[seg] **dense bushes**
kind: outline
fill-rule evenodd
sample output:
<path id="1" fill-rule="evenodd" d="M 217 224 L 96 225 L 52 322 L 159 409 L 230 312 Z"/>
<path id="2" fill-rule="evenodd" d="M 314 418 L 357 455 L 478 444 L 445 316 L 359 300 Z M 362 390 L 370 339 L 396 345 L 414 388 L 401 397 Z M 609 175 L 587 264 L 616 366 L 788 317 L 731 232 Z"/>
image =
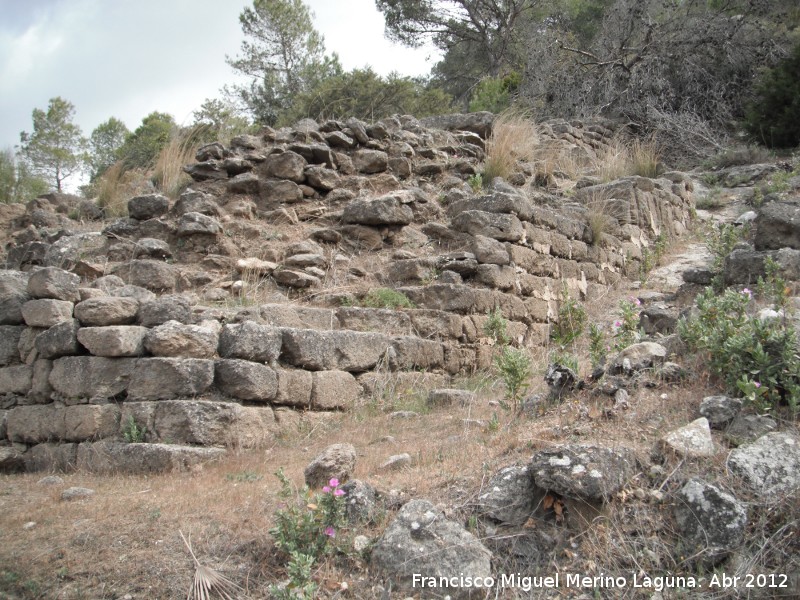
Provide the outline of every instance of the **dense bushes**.
<path id="1" fill-rule="evenodd" d="M 785 148 L 800 145 L 800 43 L 798 43 L 792 54 L 775 67 L 764 72 L 755 89 L 755 98 L 748 108 L 746 123 L 748 131 L 759 141 L 770 147 Z"/>

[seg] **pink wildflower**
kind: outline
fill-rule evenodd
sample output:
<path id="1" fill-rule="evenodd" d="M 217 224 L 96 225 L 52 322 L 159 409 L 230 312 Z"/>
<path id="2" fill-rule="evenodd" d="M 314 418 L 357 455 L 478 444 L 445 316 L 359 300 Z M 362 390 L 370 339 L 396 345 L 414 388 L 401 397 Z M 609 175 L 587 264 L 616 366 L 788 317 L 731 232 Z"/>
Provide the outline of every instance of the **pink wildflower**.
<path id="1" fill-rule="evenodd" d="M 618 328 L 622 326 L 622 325 L 621 321 L 615 321 L 613 326 Z"/>
<path id="2" fill-rule="evenodd" d="M 757 388 L 760 388 L 761 387 L 761 383 L 759 382 L 754 382 L 754 386 Z"/>
<path id="3" fill-rule="evenodd" d="M 752 291 L 748 288 L 744 288 L 741 292 L 743 295 L 747 295 L 749 297 L 747 298 L 752 298 Z"/>
<path id="4" fill-rule="evenodd" d="M 329 493 L 331 492 L 331 488 L 327 485 L 323 487 L 322 490 L 325 493 Z"/>
<path id="5" fill-rule="evenodd" d="M 324 533 L 325 535 L 329 537 L 334 538 L 336 537 L 336 532 L 334 528 L 330 526 L 329 526 L 325 528 Z"/>
<path id="6" fill-rule="evenodd" d="M 339 497 L 345 495 L 345 493 L 344 491 L 340 489 L 336 489 L 333 493 L 335 497 L 336 496 Z"/>
<path id="7" fill-rule="evenodd" d="M 329 481 L 329 485 L 333 488 L 335 488 L 339 486 L 339 481 L 337 478 L 333 478 Z"/>

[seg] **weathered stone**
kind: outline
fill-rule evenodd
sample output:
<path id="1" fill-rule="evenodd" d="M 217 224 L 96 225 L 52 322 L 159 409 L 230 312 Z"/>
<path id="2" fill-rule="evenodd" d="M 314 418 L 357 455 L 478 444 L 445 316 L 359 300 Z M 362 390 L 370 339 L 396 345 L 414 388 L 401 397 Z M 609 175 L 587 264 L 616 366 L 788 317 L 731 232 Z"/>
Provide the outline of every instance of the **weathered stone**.
<path id="1" fill-rule="evenodd" d="M 65 435 L 65 407 L 52 404 L 45 405 L 18 406 L 9 410 L 7 418 L 7 436 L 11 441 L 31 444 L 35 444 L 51 440 L 63 440 Z"/>
<path id="2" fill-rule="evenodd" d="M 227 185 L 227 192 L 231 194 L 244 194 L 257 195 L 261 189 L 260 178 L 255 173 L 247 172 L 242 172 L 230 179 Z"/>
<path id="3" fill-rule="evenodd" d="M 46 471 L 69 472 L 76 468 L 77 460 L 77 444 L 71 443 L 42 443 L 33 446 L 24 454 L 26 472 Z"/>
<path id="4" fill-rule="evenodd" d="M 269 367 L 265 365 L 244 360 L 232 359 L 224 359 L 215 361 L 215 386 L 224 394 L 241 400 L 260 401 L 272 400 L 277 394 L 278 384 L 275 371 Z"/>
<path id="5" fill-rule="evenodd" d="M 312 461 L 304 470 L 305 481 L 309 488 L 316 489 L 329 485 L 330 479 L 337 479 L 340 483 L 344 483 L 350 478 L 356 462 L 356 448 L 351 444 L 341 443 L 329 446 Z"/>
<path id="6" fill-rule="evenodd" d="M 433 129 L 440 129 L 454 131 L 467 131 L 475 133 L 483 139 L 487 139 L 491 133 L 495 117 L 493 113 L 486 111 L 462 114 L 461 113 L 444 115 L 437 115 L 420 119 L 421 126 Z"/>
<path id="7" fill-rule="evenodd" d="M 731 471 L 742 479 L 751 489 L 767 497 L 794 494 L 800 487 L 800 440 L 786 432 L 774 432 L 766 434 L 750 444 L 740 446 L 730 452 L 727 463 Z"/>
<path id="8" fill-rule="evenodd" d="M 181 216 L 178 223 L 177 233 L 179 237 L 186 237 L 194 235 L 205 235 L 216 236 L 222 232 L 222 227 L 217 219 L 195 212 L 190 212 Z"/>
<path id="9" fill-rule="evenodd" d="M 327 267 L 327 260 L 321 254 L 309 253 L 302 254 L 297 254 L 290 256 L 285 259 L 284 264 L 286 267 L 303 269 L 310 267 L 316 267 L 323 268 Z"/>
<path id="10" fill-rule="evenodd" d="M 0 271 L 0 324 L 5 325 L 18 325 L 24 322 L 21 310 L 23 305 L 31 298 L 27 292 L 27 283 L 29 275 L 18 271 Z"/>
<path id="11" fill-rule="evenodd" d="M 312 373 L 308 371 L 300 369 L 276 369 L 278 383 L 278 387 L 276 395 L 273 401 L 275 404 L 293 406 L 307 408 L 311 408 L 311 398 L 313 383 Z"/>
<path id="12" fill-rule="evenodd" d="M 75 302 L 81 299 L 78 290 L 80 282 L 80 277 L 70 272 L 54 267 L 47 267 L 36 271 L 31 274 L 28 280 L 27 291 L 30 296 L 37 299 L 46 298 Z"/>
<path id="13" fill-rule="evenodd" d="M 706 458 L 715 455 L 715 450 L 708 421 L 704 416 L 685 426 L 669 432 L 656 443 L 653 453 L 656 458 L 664 458 L 673 455 L 685 458 Z"/>
<path id="14" fill-rule="evenodd" d="M 158 217 L 167 213 L 169 209 L 169 199 L 165 196 L 158 194 L 151 194 L 131 198 L 128 202 L 128 213 L 131 218 L 142 221 Z"/>
<path id="15" fill-rule="evenodd" d="M 743 404 L 742 400 L 738 398 L 732 398 L 725 396 L 711 396 L 703 398 L 699 407 L 700 414 L 708 420 L 710 427 L 719 428 L 723 427 L 732 421 L 737 415 L 741 409 Z"/>
<path id="16" fill-rule="evenodd" d="M 120 418 L 120 408 L 114 404 L 103 404 L 101 405 L 78 405 L 66 407 L 64 413 L 64 437 L 67 441 L 78 442 L 106 438 L 115 436 L 119 428 Z"/>
<path id="17" fill-rule="evenodd" d="M 800 203 L 795 202 L 770 202 L 761 207 L 755 222 L 755 233 L 753 239 L 756 250 L 778 250 L 785 247 L 796 249 L 800 249 Z"/>
<path id="18" fill-rule="evenodd" d="M 746 507 L 734 497 L 715 486 L 700 479 L 690 479 L 677 493 L 674 513 L 678 528 L 687 546 L 685 551 L 705 566 L 712 566 L 720 562 L 742 543 L 748 519 Z"/>
<path id="19" fill-rule="evenodd" d="M 94 496 L 95 492 L 93 489 L 82 487 L 69 487 L 61 492 L 60 497 L 62 501 L 70 501 L 84 499 Z"/>
<path id="20" fill-rule="evenodd" d="M 220 211 L 218 206 L 213 196 L 204 192 L 198 191 L 191 189 L 186 189 L 181 195 L 172 208 L 171 213 L 179 217 L 187 213 L 195 212 L 211 216 L 218 216 Z"/>
<path id="21" fill-rule="evenodd" d="M 0 366 L 7 366 L 19 362 L 20 358 L 19 351 L 19 344 L 22 333 L 27 329 L 23 326 L 7 325 L 2 325 L 0 328 Z"/>
<path id="22" fill-rule="evenodd" d="M 190 323 L 192 319 L 191 304 L 187 297 L 180 295 L 165 295 L 152 300 L 141 302 L 138 314 L 138 320 L 141 325 L 147 327 L 154 327 L 170 321 L 176 321 L 180 323 Z"/>
<path id="23" fill-rule="evenodd" d="M 29 327 L 41 327 L 48 328 L 59 323 L 72 320 L 74 306 L 72 302 L 52 299 L 38 299 L 26 301 L 22 306 L 22 315 L 25 322 Z"/>
<path id="24" fill-rule="evenodd" d="M 340 410 L 352 408 L 356 403 L 361 393 L 361 387 L 353 375 L 345 371 L 314 371 L 312 375 L 311 408 L 317 410 Z"/>
<path id="25" fill-rule="evenodd" d="M 124 326 L 92 327 L 81 327 L 77 332 L 78 341 L 94 356 L 107 357 L 130 357 L 139 356 L 144 353 L 144 338 L 148 331 L 145 327 L 138 326 Z"/>
<path id="26" fill-rule="evenodd" d="M 142 358 L 137 361 L 130 378 L 130 382 L 128 386 L 128 397 L 133 400 L 157 400 L 197 396 L 203 393 L 212 385 L 214 378 L 214 361 L 202 359 L 156 358 Z"/>
<path id="27" fill-rule="evenodd" d="M 758 415 L 745 415 L 739 414 L 733 420 L 724 432 L 724 438 L 733 445 L 737 446 L 751 442 L 773 431 L 777 428 L 777 422 L 773 419 L 769 417 Z"/>
<path id="28" fill-rule="evenodd" d="M 384 471 L 398 471 L 410 466 L 414 463 L 412 456 L 407 453 L 402 453 L 400 454 L 391 456 L 387 459 L 379 466 L 379 470 Z"/>
<path id="29" fill-rule="evenodd" d="M 339 488 L 345 493 L 344 497 L 345 513 L 349 523 L 353 524 L 369 522 L 375 514 L 377 506 L 376 499 L 376 491 L 370 484 L 354 478 Z"/>
<path id="30" fill-rule="evenodd" d="M 12 447 L 0 447 L 0 473 L 14 473 L 22 471 L 25 469 L 25 465 L 23 453 Z"/>
<path id="31" fill-rule="evenodd" d="M 370 174 L 379 173 L 385 171 L 388 167 L 388 157 L 387 153 L 379 150 L 369 149 L 362 149 L 353 153 L 352 160 L 355 168 L 359 173 Z"/>
<path id="32" fill-rule="evenodd" d="M 478 263 L 473 254 L 466 252 L 455 252 L 440 256 L 437 260 L 437 266 L 443 271 L 450 271 L 458 274 L 464 277 L 468 277 L 476 273 Z"/>
<path id="33" fill-rule="evenodd" d="M 36 336 L 35 342 L 35 346 L 39 356 L 44 359 L 52 359 L 64 356 L 78 355 L 85 352 L 78 342 L 77 335 L 80 325 L 76 319 L 72 319 L 53 326 Z"/>
<path id="34" fill-rule="evenodd" d="M 340 186 L 340 176 L 336 171 L 320 166 L 311 166 L 306 168 L 305 172 L 305 176 L 308 184 L 314 188 L 324 191 L 330 191 Z"/>
<path id="35" fill-rule="evenodd" d="M 678 319 L 676 314 L 672 311 L 662 306 L 650 306 L 643 309 L 640 314 L 639 327 L 648 335 L 654 335 L 658 333 L 665 335 L 673 333 L 676 328 Z"/>
<path id="36" fill-rule="evenodd" d="M 217 352 L 219 337 L 216 331 L 210 328 L 197 325 L 187 325 L 174 321 L 169 321 L 148 331 L 144 341 L 144 346 L 153 356 L 203 358 L 212 358 Z"/>
<path id="37" fill-rule="evenodd" d="M 302 191 L 298 185 L 292 181 L 284 180 L 267 180 L 261 182 L 261 192 L 259 198 L 255 200 L 257 207 L 261 210 L 270 210 L 283 203 L 295 203 L 303 200 L 303 195 Z"/>
<path id="38" fill-rule="evenodd" d="M 155 292 L 171 291 L 176 287 L 177 281 L 177 272 L 175 267 L 169 264 L 163 262 L 150 260 L 134 260 L 121 270 L 127 277 L 128 283 Z"/>
<path id="39" fill-rule="evenodd" d="M 340 131 L 333 131 L 325 136 L 325 140 L 331 147 L 344 148 L 348 149 L 356 146 L 356 141 L 352 138 Z"/>
<path id="40" fill-rule="evenodd" d="M 637 461 L 635 453 L 630 449 L 622 447 L 614 448 L 586 445 L 574 445 L 539 451 L 531 459 L 529 470 L 537 486 L 567 496 L 595 501 L 608 501 L 612 495 L 624 487 L 637 471 Z"/>
<path id="41" fill-rule="evenodd" d="M 264 363 L 274 363 L 281 354 L 283 335 L 280 329 L 258 324 L 252 321 L 246 321 L 242 323 L 224 325 L 219 340 L 219 355 L 224 358 L 240 359 Z"/>
<path id="42" fill-rule="evenodd" d="M 139 302 L 133 298 L 107 296 L 87 299 L 76 304 L 74 311 L 75 318 L 79 320 L 82 325 L 89 326 L 127 325 L 135 321 L 139 308 Z"/>
<path id="43" fill-rule="evenodd" d="M 50 402 L 53 389 L 49 382 L 49 378 L 52 368 L 53 361 L 39 358 L 32 363 L 33 368 L 32 372 L 31 389 L 28 393 L 27 398 L 27 403 L 44 404 Z"/>
<path id="44" fill-rule="evenodd" d="M 223 458 L 227 452 L 222 448 L 203 448 L 161 444 L 132 444 L 113 442 L 102 442 L 90 443 L 79 444 L 77 451 L 77 464 L 79 469 L 86 472 L 101 474 L 148 474 L 182 472 L 191 470 L 194 466 Z"/>
<path id="45" fill-rule="evenodd" d="M 18 365 L 0 368 L 0 395 L 5 394 L 25 395 L 30 391 L 32 383 L 32 367 L 29 365 Z"/>
<path id="46" fill-rule="evenodd" d="M 480 235 L 476 235 L 473 239 L 471 251 L 479 263 L 484 264 L 506 265 L 510 263 L 510 258 L 504 244 L 492 238 Z"/>
<path id="47" fill-rule="evenodd" d="M 398 198 L 392 195 L 370 200 L 356 200 L 349 203 L 345 208 L 342 215 L 342 220 L 346 223 L 375 226 L 392 225 L 407 225 L 412 222 L 414 217 L 412 209 Z"/>
<path id="48" fill-rule="evenodd" d="M 456 572 L 460 578 L 491 578 L 491 553 L 476 538 L 457 523 L 449 520 L 427 500 L 412 500 L 404 505 L 373 547 L 370 557 L 371 567 L 376 573 L 390 579 L 393 589 L 411 593 L 415 591 L 414 577 L 450 578 Z M 482 588 L 466 587 L 448 587 L 447 592 L 454 599 L 483 597 L 485 592 Z"/>
<path id="49" fill-rule="evenodd" d="M 426 340 L 413 336 L 394 337 L 391 343 L 391 349 L 386 353 L 391 367 L 397 370 L 424 370 L 440 368 L 444 362 L 444 349 L 440 342 L 432 340 Z"/>
<path id="50" fill-rule="evenodd" d="M 273 272 L 273 277 L 277 283 L 294 288 L 302 289 L 312 287 L 320 283 L 322 281 L 317 277 L 298 270 L 287 268 L 283 268 Z"/>
<path id="51" fill-rule="evenodd" d="M 525 523 L 537 507 L 543 495 L 543 491 L 535 485 L 533 476 L 528 466 L 510 466 L 502 469 L 492 477 L 478 498 L 477 505 L 481 515 L 503 523 L 519 527 Z"/>
<path id="52" fill-rule="evenodd" d="M 524 237 L 525 231 L 519 219 L 513 215 L 492 213 L 479 210 L 471 210 L 460 213 L 452 219 L 452 228 L 458 231 L 468 233 L 474 236 L 480 235 L 498 240 L 514 242 L 518 241 Z"/>
<path id="53" fill-rule="evenodd" d="M 283 360 L 293 366 L 311 370 L 326 370 L 335 369 L 358 372 L 372 369 L 386 352 L 391 343 L 388 337 L 381 334 L 344 331 L 319 331 L 307 329 L 287 329 L 283 329 Z"/>
<path id="54" fill-rule="evenodd" d="M 270 155 L 265 161 L 264 166 L 267 176 L 274 177 L 280 179 L 290 180 L 297 183 L 301 183 L 305 180 L 304 170 L 307 164 L 306 160 L 300 155 L 291 151 L 287 151 L 282 153 Z"/>
<path id="55" fill-rule="evenodd" d="M 641 342 L 627 347 L 614 358 L 611 369 L 615 373 L 624 373 L 628 374 L 662 364 L 666 356 L 666 349 L 659 344 L 652 342 Z"/>
<path id="56" fill-rule="evenodd" d="M 145 237 L 136 241 L 135 245 L 133 258 L 140 258 L 160 260 L 165 260 L 171 258 L 173 254 L 168 243 L 159 239 Z"/>
<path id="57" fill-rule="evenodd" d="M 183 444 L 197 444 L 206 446 L 235 444 L 234 434 L 242 418 L 246 416 L 239 404 L 228 402 L 216 402 L 197 400 L 184 400 L 176 399 L 157 402 L 153 413 L 151 438 L 155 441 Z"/>
<path id="58" fill-rule="evenodd" d="M 114 398 L 125 391 L 137 360 L 130 358 L 115 359 L 89 356 L 77 356 L 75 357 L 64 357 L 54 360 L 49 379 L 50 384 L 55 392 L 67 399 L 94 398 Z"/>

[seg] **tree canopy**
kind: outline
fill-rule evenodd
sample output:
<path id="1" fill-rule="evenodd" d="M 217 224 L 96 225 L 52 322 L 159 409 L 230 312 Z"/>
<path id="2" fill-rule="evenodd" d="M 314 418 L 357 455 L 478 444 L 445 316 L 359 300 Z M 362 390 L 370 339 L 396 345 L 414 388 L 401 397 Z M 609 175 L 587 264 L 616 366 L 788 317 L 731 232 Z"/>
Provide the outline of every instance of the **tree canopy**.
<path id="1" fill-rule="evenodd" d="M 90 171 L 90 177 L 93 181 L 118 160 L 118 153 L 130 133 L 126 125 L 120 120 L 111 116 L 107 121 L 97 126 L 92 132 L 89 139 L 89 151 L 87 161 Z"/>
<path id="2" fill-rule="evenodd" d="M 117 153 L 118 158 L 123 162 L 126 168 L 149 168 L 153 166 L 161 150 L 167 145 L 177 129 L 177 125 L 172 115 L 155 111 L 143 118 L 142 123 L 136 130 L 128 135 Z"/>
<path id="3" fill-rule="evenodd" d="M 20 154 L 33 175 L 38 175 L 49 181 L 53 188 L 62 192 L 64 180 L 80 172 L 84 164 L 86 141 L 79 126 L 73 122 L 75 109 L 72 103 L 60 97 L 50 99 L 47 111 L 35 108 L 32 113 L 33 127 L 32 133 L 24 132 L 20 133 Z"/>

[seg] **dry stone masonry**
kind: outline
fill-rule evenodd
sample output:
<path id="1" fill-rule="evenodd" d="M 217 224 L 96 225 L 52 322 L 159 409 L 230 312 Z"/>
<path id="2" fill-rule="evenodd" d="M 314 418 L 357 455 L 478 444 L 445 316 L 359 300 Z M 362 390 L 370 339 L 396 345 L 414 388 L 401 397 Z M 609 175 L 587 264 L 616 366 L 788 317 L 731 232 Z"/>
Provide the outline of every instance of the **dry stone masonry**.
<path id="1" fill-rule="evenodd" d="M 576 298 L 592 300 L 629 273 L 638 273 L 644 250 L 660 236 L 680 236 L 687 228 L 692 207 L 690 178 L 674 171 L 654 180 L 631 176 L 608 184 L 583 179 L 571 200 L 552 195 L 537 183 L 528 164 L 508 182 L 499 179 L 476 195 L 465 180 L 480 171 L 493 116 L 482 113 L 419 120 L 404 115 L 375 123 L 303 120 L 293 128 L 273 129 L 202 147 L 186 170 L 194 182 L 174 201 L 156 193 L 130 198 L 127 217 L 107 222 L 100 233 L 75 232 L 66 214 L 82 205 L 67 195 L 52 194 L 33 201 L 16 221 L 0 282 L 0 438 L 10 464 L 31 469 L 84 467 L 107 471 L 117 460 L 122 470 L 182 467 L 210 456 L 202 447 L 263 444 L 302 421 L 349 409 L 374 389 L 376 368 L 446 389 L 450 376 L 490 366 L 492 357 L 484 327 L 490 311 L 500 308 L 515 346 L 546 344 L 563 288 Z M 544 124 L 545 141 L 586 157 L 601 151 L 615 134 L 610 122 Z M 336 290 L 357 287 L 366 281 L 404 293 L 415 307 L 398 310 L 357 306 L 359 298 Z M 600 240 L 590 227 L 590 215 L 600 209 L 611 216 Z M 256 281 L 267 282 L 273 294 L 265 301 L 247 302 Z M 126 437 L 154 444 L 148 451 L 123 448 Z M 431 403 L 463 401 L 439 394 Z"/>

